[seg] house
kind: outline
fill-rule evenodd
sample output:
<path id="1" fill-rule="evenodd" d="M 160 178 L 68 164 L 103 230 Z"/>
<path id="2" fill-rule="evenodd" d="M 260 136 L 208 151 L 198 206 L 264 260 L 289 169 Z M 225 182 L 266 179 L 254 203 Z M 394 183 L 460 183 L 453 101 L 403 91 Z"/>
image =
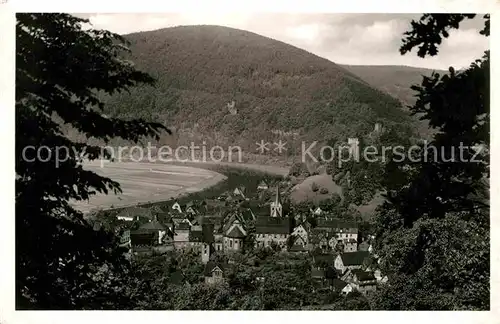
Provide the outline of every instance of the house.
<path id="1" fill-rule="evenodd" d="M 244 231 L 241 227 L 233 227 L 230 231 L 225 234 L 224 239 L 224 249 L 227 251 L 241 251 L 243 248 L 243 243 L 245 236 L 246 238 L 246 234 Z"/>
<path id="2" fill-rule="evenodd" d="M 245 225 L 249 224 L 251 222 L 256 220 L 256 216 L 250 207 L 242 210 L 239 216 L 239 220 Z"/>
<path id="3" fill-rule="evenodd" d="M 201 257 L 202 263 L 206 264 L 209 260 L 211 255 L 214 250 L 214 245 L 213 224 L 203 224 L 200 230 L 191 230 L 189 233 L 189 243 L 187 244 L 195 250 L 201 252 Z"/>
<path id="4" fill-rule="evenodd" d="M 317 218 L 317 225 L 315 229 L 325 231 L 329 233 L 328 237 L 329 241 L 328 243 L 331 249 L 334 249 L 340 239 L 345 246 L 351 239 L 357 241 L 358 237 L 358 225 L 354 222 L 348 222 L 336 219 L 324 218 Z M 352 248 L 350 244 L 350 249 Z"/>
<path id="5" fill-rule="evenodd" d="M 353 286 L 346 282 L 342 280 L 338 279 L 333 279 L 332 284 L 332 289 L 336 292 L 342 295 L 347 295 L 351 292 L 353 291 Z"/>
<path id="6" fill-rule="evenodd" d="M 154 217 L 152 217 L 152 213 L 150 209 L 141 207 L 130 207 L 128 208 L 123 209 L 118 213 L 117 218 L 119 220 L 128 221 L 132 221 L 139 218 L 144 219 L 150 220 Z"/>
<path id="7" fill-rule="evenodd" d="M 158 241 L 158 244 L 162 244 L 163 238 L 166 236 L 167 232 L 167 228 L 162 224 L 155 218 L 155 219 L 149 222 L 143 224 L 139 226 L 139 231 L 144 232 L 150 233 L 154 233 Z"/>
<path id="8" fill-rule="evenodd" d="M 130 234 L 130 238 L 131 246 L 134 251 L 138 248 L 144 247 L 149 249 L 151 247 L 157 244 L 158 244 L 158 238 L 157 238 L 155 233 L 146 231 L 136 230 L 138 231 L 131 231 Z"/>
<path id="9" fill-rule="evenodd" d="M 315 267 L 319 267 L 323 269 L 326 269 L 334 265 L 335 256 L 332 254 L 325 254 L 321 253 L 323 254 L 317 254 L 313 255 L 313 264 Z"/>
<path id="10" fill-rule="evenodd" d="M 237 215 L 233 214 L 230 219 L 224 231 L 224 250 L 227 251 L 231 250 L 232 251 L 241 251 L 243 247 L 243 243 L 245 236 L 246 238 L 247 233 L 245 229 L 238 218 Z"/>
<path id="11" fill-rule="evenodd" d="M 130 248 L 131 246 L 130 230 L 123 230 L 120 236 L 120 241 L 119 246 L 122 247 L 126 247 Z"/>
<path id="12" fill-rule="evenodd" d="M 174 227 L 174 245 L 176 249 L 184 248 L 185 247 L 189 245 L 189 235 L 191 226 L 186 222 L 182 222 L 175 226 Z"/>
<path id="13" fill-rule="evenodd" d="M 195 208 L 193 207 L 195 206 L 190 206 L 186 208 L 185 211 L 186 214 L 195 215 L 197 214 L 197 212 Z"/>
<path id="14" fill-rule="evenodd" d="M 336 257 L 334 264 L 335 268 L 343 273 L 345 273 L 349 269 L 362 269 L 365 260 L 369 258 L 369 253 L 366 251 L 357 251 L 355 252 L 342 253 Z"/>
<path id="15" fill-rule="evenodd" d="M 293 244 L 289 249 L 288 251 L 292 253 L 298 253 L 305 254 L 309 252 L 309 248 L 300 244 Z"/>
<path id="16" fill-rule="evenodd" d="M 220 263 L 213 261 L 208 261 L 205 266 L 204 271 L 205 283 L 208 284 L 220 284 L 224 282 L 225 281 L 224 276 L 224 271 L 228 267 Z"/>
<path id="17" fill-rule="evenodd" d="M 273 217 L 282 217 L 283 215 L 282 205 L 281 200 L 279 189 L 279 185 L 278 184 L 276 191 L 275 199 L 271 202 L 270 207 L 270 216 Z"/>
<path id="18" fill-rule="evenodd" d="M 267 183 L 263 180 L 258 184 L 257 190 L 268 190 L 269 188 Z"/>
<path id="19" fill-rule="evenodd" d="M 358 250 L 363 251 L 369 251 L 370 244 L 369 244 L 367 240 L 363 241 L 363 242 L 359 244 L 358 249 Z"/>
<path id="20" fill-rule="evenodd" d="M 171 209 L 174 210 L 179 211 L 177 212 L 182 213 L 182 210 L 180 204 L 177 202 L 176 202 L 172 205 Z"/>
<path id="21" fill-rule="evenodd" d="M 308 240 L 308 234 L 307 225 L 305 224 L 301 224 L 299 225 L 293 229 L 292 235 L 295 239 L 294 244 L 296 244 L 304 246 L 304 247 L 308 245 L 309 241 Z"/>
<path id="22" fill-rule="evenodd" d="M 388 277 L 386 276 L 382 276 L 381 271 L 378 269 L 374 271 L 374 275 L 376 279 L 379 284 L 383 284 L 387 283 L 388 279 Z"/>
<path id="23" fill-rule="evenodd" d="M 320 262 L 318 263 L 314 263 L 311 267 L 311 274 L 315 287 L 319 289 L 333 289 L 333 282 L 338 276 L 335 269 L 330 265 L 326 265 Z"/>
<path id="24" fill-rule="evenodd" d="M 274 217 L 258 217 L 256 221 L 255 230 L 255 246 L 268 247 L 271 245 L 271 242 L 275 242 L 280 248 L 286 247 L 287 241 L 291 233 L 290 223 L 288 218 Z"/>
<path id="25" fill-rule="evenodd" d="M 329 232 L 323 229 L 316 227 L 311 230 L 309 235 L 308 236 L 308 241 L 310 246 L 314 247 L 318 247 L 323 251 L 327 251 L 329 246 L 330 246 L 329 239 Z"/>
<path id="26" fill-rule="evenodd" d="M 218 198 L 222 198 L 220 199 L 206 199 L 202 201 L 201 206 L 204 210 L 206 212 L 217 210 L 224 207 L 225 205 L 224 200 L 225 202 L 226 197 L 225 193 Z"/>
<path id="27" fill-rule="evenodd" d="M 317 207 L 313 212 L 313 214 L 317 216 L 321 215 L 323 211 L 322 210 L 320 207 Z"/>
<path id="28" fill-rule="evenodd" d="M 344 252 L 353 252 L 357 251 L 357 241 L 354 239 L 350 239 L 344 242 Z"/>
<path id="29" fill-rule="evenodd" d="M 125 214 L 118 214 L 117 217 L 118 220 L 127 221 L 132 221 L 136 218 L 134 216 L 130 216 Z"/>
<path id="30" fill-rule="evenodd" d="M 349 273 L 346 279 L 350 282 L 353 287 L 362 293 L 364 293 L 376 290 L 377 282 L 373 272 L 369 272 L 359 269 L 353 269 L 348 271 Z"/>
<path id="31" fill-rule="evenodd" d="M 189 244 L 191 247 L 201 249 L 201 247 L 203 239 L 203 234 L 201 229 L 199 230 L 195 230 L 191 229 L 189 232 L 188 236 L 189 238 Z"/>
<path id="32" fill-rule="evenodd" d="M 165 212 L 157 212 L 155 216 L 158 221 L 171 231 L 173 231 L 173 229 L 174 223 L 170 214 Z"/>
<path id="33" fill-rule="evenodd" d="M 319 267 L 312 266 L 311 269 L 311 278 L 314 280 L 319 281 L 323 281 L 325 278 L 325 272 L 323 268 Z"/>
<path id="34" fill-rule="evenodd" d="M 173 212 L 169 213 L 170 219 L 173 224 L 174 227 L 181 223 L 185 221 L 186 217 L 183 213 L 181 213 L 176 210 Z"/>
<path id="35" fill-rule="evenodd" d="M 242 197 L 240 198 L 246 199 L 244 192 L 245 192 L 245 188 L 243 187 L 238 187 L 233 190 L 233 195 L 237 197 Z"/>

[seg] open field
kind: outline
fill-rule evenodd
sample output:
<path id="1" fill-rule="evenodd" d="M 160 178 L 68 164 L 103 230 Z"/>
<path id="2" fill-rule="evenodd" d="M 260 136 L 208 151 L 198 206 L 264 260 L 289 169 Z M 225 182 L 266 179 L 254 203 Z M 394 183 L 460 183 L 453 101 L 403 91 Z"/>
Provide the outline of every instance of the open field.
<path id="1" fill-rule="evenodd" d="M 84 165 L 85 169 L 93 171 L 100 175 L 108 177 L 120 183 L 123 193 L 116 195 L 113 192 L 107 195 L 101 194 L 92 197 L 89 202 L 74 202 L 75 207 L 85 213 L 93 209 L 98 208 L 123 207 L 142 203 L 162 201 L 187 193 L 197 192 L 216 184 L 226 178 L 224 175 L 208 170 L 185 166 L 172 165 L 168 164 L 124 162 L 105 163 L 103 168 L 98 162 L 91 162 Z"/>
<path id="2" fill-rule="evenodd" d="M 205 162 L 185 161 L 187 162 L 182 162 L 166 163 L 172 165 L 176 165 L 197 166 L 202 167 L 207 166 L 211 167 L 218 166 L 249 170 L 281 176 L 286 176 L 289 172 L 289 168 L 287 167 L 268 165 L 247 163 L 227 162 Z"/>

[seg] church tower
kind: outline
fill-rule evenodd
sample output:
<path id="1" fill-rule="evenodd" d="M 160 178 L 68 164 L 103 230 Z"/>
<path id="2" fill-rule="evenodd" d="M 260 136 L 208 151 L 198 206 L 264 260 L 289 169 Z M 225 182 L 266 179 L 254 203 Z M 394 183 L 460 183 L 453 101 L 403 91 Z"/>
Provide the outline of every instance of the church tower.
<path id="1" fill-rule="evenodd" d="M 282 217 L 282 207 L 279 189 L 279 185 L 278 185 L 276 190 L 276 194 L 275 199 L 271 204 L 270 209 L 271 207 L 271 217 Z"/>

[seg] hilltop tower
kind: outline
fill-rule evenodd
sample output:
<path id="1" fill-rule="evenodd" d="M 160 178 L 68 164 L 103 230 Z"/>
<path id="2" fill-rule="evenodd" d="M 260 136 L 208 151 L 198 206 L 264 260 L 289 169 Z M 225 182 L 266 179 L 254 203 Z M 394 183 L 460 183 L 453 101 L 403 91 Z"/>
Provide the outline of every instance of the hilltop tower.
<path id="1" fill-rule="evenodd" d="M 235 115 L 237 114 L 237 110 L 235 106 L 235 102 L 234 100 L 229 103 L 227 103 L 227 106 L 228 110 L 231 115 Z"/>
<path id="2" fill-rule="evenodd" d="M 279 189 L 279 185 L 278 184 L 276 191 L 275 199 L 272 203 L 271 201 L 270 211 L 271 217 L 282 217 L 282 207 Z"/>
<path id="3" fill-rule="evenodd" d="M 358 138 L 348 138 L 348 143 L 350 156 L 354 161 L 359 162 L 359 142 Z"/>

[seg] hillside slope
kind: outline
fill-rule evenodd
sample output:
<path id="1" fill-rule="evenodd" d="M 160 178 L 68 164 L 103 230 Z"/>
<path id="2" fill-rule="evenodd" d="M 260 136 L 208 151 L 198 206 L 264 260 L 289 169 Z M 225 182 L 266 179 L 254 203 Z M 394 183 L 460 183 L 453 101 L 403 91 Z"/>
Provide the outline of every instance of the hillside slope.
<path id="1" fill-rule="evenodd" d="M 413 67 L 388 65 L 382 66 L 356 65 L 342 65 L 342 67 L 359 77 L 373 86 L 389 94 L 402 102 L 405 106 L 414 104 L 415 102 L 414 91 L 410 89 L 411 85 L 418 84 L 420 86 L 423 76 L 429 76 L 434 72 L 442 74 L 448 71 L 426 69 Z"/>
<path id="2" fill-rule="evenodd" d="M 374 87 L 389 94 L 401 102 L 404 110 L 409 110 L 408 107 L 414 105 L 416 101 L 415 92 L 410 87 L 415 84 L 420 85 L 424 76 L 429 76 L 434 72 L 441 74 L 447 73 L 447 71 L 403 66 L 363 66 L 341 65 L 347 70 L 351 72 L 367 82 Z M 434 131 L 430 129 L 427 121 L 420 121 L 418 116 L 413 116 L 415 122 L 417 133 L 424 138 L 430 138 Z"/>
<path id="3" fill-rule="evenodd" d="M 143 87 L 132 89 L 130 94 L 122 94 L 104 98 L 107 103 L 105 114 L 126 117 L 141 117 L 162 122 L 174 129 L 174 143 L 185 144 L 192 142 L 223 145 L 240 145 L 245 152 L 255 153 L 255 142 L 262 140 L 272 142 L 281 138 L 287 142 L 287 156 L 301 153 L 300 141 L 346 141 L 347 137 L 369 133 L 377 121 L 387 126 L 397 127 L 405 134 L 410 132 L 412 121 L 396 99 L 370 85 L 339 65 L 290 45 L 246 31 L 217 26 L 184 26 L 126 35 L 132 52 L 128 58 L 139 68 L 159 79 L 155 87 Z M 268 154 L 277 154 L 271 149 Z"/>

